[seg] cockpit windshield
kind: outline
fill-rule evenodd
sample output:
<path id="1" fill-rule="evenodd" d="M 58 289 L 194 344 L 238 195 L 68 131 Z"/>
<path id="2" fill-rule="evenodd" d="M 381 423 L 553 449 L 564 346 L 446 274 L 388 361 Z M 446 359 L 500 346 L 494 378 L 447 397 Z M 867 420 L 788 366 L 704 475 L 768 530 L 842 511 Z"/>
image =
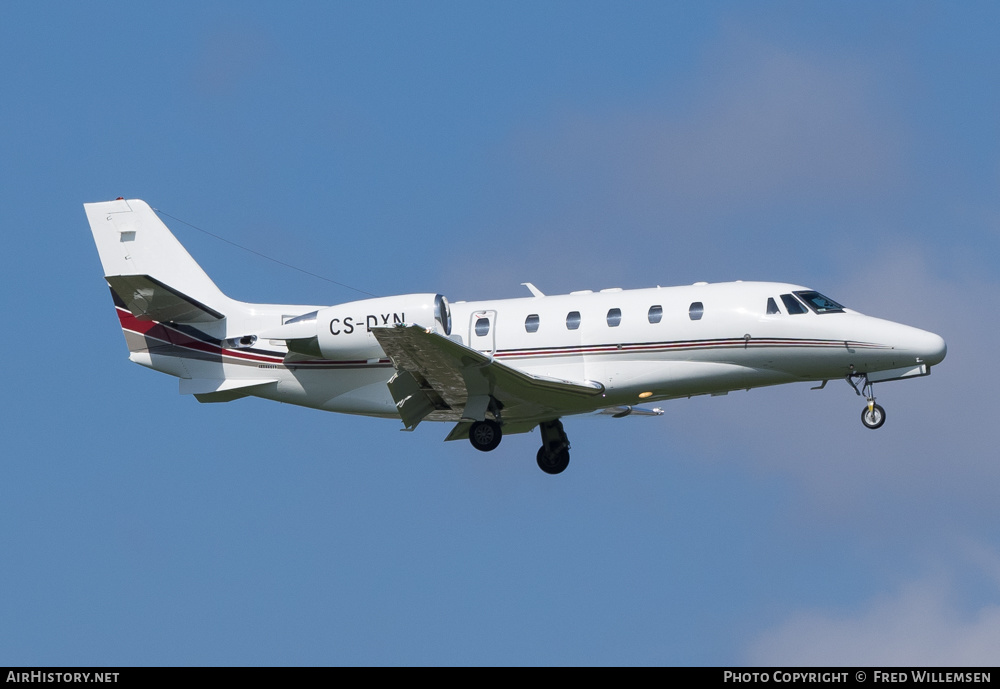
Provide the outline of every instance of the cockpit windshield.
<path id="1" fill-rule="evenodd" d="M 815 291 L 797 291 L 793 293 L 806 304 L 812 310 L 817 314 L 832 313 L 844 313 L 844 307 L 831 299 Z"/>

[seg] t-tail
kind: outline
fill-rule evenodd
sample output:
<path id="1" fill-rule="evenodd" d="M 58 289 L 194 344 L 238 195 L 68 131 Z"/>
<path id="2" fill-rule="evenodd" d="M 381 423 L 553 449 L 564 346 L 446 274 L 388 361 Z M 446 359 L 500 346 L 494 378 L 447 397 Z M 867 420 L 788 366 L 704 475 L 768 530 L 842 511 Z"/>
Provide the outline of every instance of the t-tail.
<path id="1" fill-rule="evenodd" d="M 119 200 L 85 204 L 85 209 L 131 356 L 133 361 L 185 378 L 181 362 L 165 360 L 155 367 L 151 360 L 151 352 L 184 356 L 179 352 L 169 352 L 181 339 L 179 333 L 167 330 L 163 324 L 172 323 L 205 331 L 210 339 L 222 340 L 225 330 L 225 318 L 240 304 L 226 297 L 178 241 L 147 203 L 142 200 Z"/>
<path id="2" fill-rule="evenodd" d="M 256 368 L 261 360 L 281 362 L 282 352 L 259 352 L 253 348 L 255 337 L 247 336 L 253 329 L 280 326 L 283 314 L 296 314 L 316 307 L 281 305 L 248 304 L 227 297 L 184 248 L 148 204 L 142 200 L 118 200 L 84 205 L 132 361 L 181 378 L 181 392 L 198 393 L 245 385 L 257 380 Z M 222 363 L 245 364 L 235 371 Z"/>

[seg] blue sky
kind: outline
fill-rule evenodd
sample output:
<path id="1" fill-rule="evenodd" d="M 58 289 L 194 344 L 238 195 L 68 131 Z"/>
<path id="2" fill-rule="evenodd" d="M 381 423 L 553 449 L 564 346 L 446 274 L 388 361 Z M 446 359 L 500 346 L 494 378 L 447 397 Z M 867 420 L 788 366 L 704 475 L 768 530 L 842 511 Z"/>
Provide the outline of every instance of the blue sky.
<path id="1" fill-rule="evenodd" d="M 991 3 L 176 3 L 156 9 L 128 3 L 40 3 L 0 7 L 0 125 L 5 221 L 3 350 L 12 367 L 1 393 L 5 441 L 0 482 L 0 665 L 252 664 L 994 664 L 1000 639 L 1000 471 L 993 432 L 1000 410 L 992 352 L 1000 271 L 1000 11 Z M 490 456 L 444 439 L 446 426 L 425 424 L 409 435 L 391 421 L 339 416 L 256 400 L 204 406 L 177 394 L 176 381 L 129 363 L 81 204 L 119 196 L 142 198 L 176 217 L 308 271 L 380 295 L 433 291 L 455 300 L 525 295 L 524 280 L 548 292 L 737 279 L 780 280 L 810 285 L 858 310 L 939 332 L 949 343 L 949 356 L 930 378 L 878 387 L 889 421 L 877 434 L 860 426 L 861 403 L 842 382 L 817 393 L 802 385 L 668 403 L 663 418 L 566 419 L 574 460 L 564 475 L 548 478 L 533 464 L 538 434 L 510 437 Z M 226 292 L 239 300 L 331 304 L 360 298 L 357 292 L 261 260 L 168 219 L 179 238 Z"/>

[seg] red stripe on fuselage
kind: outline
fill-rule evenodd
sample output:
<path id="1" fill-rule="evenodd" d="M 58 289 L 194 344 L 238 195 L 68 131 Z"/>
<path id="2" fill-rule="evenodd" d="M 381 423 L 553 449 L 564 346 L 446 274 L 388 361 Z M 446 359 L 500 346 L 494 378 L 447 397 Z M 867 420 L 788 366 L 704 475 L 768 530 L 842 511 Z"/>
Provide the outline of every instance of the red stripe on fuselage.
<path id="1" fill-rule="evenodd" d="M 356 368 L 360 366 L 382 366 L 391 365 L 389 358 L 382 358 L 375 362 L 367 360 L 353 360 L 333 361 L 320 359 L 297 361 L 286 365 L 283 354 L 266 355 L 226 348 L 210 340 L 206 334 L 203 340 L 156 321 L 143 321 L 136 318 L 126 309 L 117 307 L 121 327 L 126 330 L 176 346 L 201 352 L 253 362 L 263 362 L 296 368 L 300 367 L 319 368 Z"/>
<path id="2" fill-rule="evenodd" d="M 252 361 L 258 361 L 272 363 L 283 363 L 283 356 L 270 356 L 254 354 L 237 350 L 228 349 L 212 342 L 200 339 L 156 321 L 143 321 L 136 318 L 128 310 L 117 307 L 121 328 L 160 340 L 173 345 L 202 352 Z"/>

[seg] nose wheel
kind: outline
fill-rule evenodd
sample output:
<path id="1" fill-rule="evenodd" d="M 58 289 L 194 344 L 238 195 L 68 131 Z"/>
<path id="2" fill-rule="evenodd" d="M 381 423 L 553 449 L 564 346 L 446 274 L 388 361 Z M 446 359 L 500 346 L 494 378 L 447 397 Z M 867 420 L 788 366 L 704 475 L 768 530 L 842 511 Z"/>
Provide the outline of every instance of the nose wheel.
<path id="1" fill-rule="evenodd" d="M 885 421 L 885 412 L 883 408 L 872 400 L 869 405 L 863 409 L 861 417 L 864 425 L 868 428 L 873 430 L 881 427 Z"/>

